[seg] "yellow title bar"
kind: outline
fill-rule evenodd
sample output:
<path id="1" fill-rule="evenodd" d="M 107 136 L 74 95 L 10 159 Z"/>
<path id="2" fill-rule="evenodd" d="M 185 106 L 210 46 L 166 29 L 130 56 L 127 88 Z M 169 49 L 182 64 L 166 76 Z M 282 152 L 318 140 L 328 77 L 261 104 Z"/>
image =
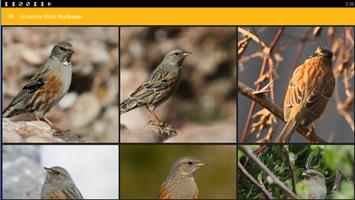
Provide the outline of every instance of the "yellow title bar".
<path id="1" fill-rule="evenodd" d="M 355 25 L 355 8 L 2 8 L 2 24 L 5 25 Z"/>

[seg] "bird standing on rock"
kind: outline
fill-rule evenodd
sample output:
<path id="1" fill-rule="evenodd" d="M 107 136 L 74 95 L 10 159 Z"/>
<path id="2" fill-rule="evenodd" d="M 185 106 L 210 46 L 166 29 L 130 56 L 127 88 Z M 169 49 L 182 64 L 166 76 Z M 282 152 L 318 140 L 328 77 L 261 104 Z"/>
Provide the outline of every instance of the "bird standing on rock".
<path id="1" fill-rule="evenodd" d="M 70 43 L 64 42 L 59 42 L 53 47 L 49 58 L 40 71 L 35 74 L 26 84 L 3 111 L 3 117 L 10 117 L 25 113 L 32 113 L 37 119 L 45 122 L 53 129 L 57 132 L 61 132 L 62 130 L 56 126 L 44 116 L 50 109 L 60 101 L 67 92 L 71 84 L 72 74 L 71 58 L 74 51 L 73 47 Z"/>
<path id="2" fill-rule="evenodd" d="M 173 50 L 166 55 L 163 60 L 144 81 L 134 92 L 130 94 L 129 98 L 123 101 L 120 106 L 120 115 L 136 108 L 144 106 L 154 118 L 155 122 L 159 125 L 161 124 L 161 121 L 154 112 L 156 107 L 157 107 L 168 99 L 176 90 L 178 86 L 181 79 L 181 69 L 184 59 L 192 53 L 187 51 L 181 50 Z"/>

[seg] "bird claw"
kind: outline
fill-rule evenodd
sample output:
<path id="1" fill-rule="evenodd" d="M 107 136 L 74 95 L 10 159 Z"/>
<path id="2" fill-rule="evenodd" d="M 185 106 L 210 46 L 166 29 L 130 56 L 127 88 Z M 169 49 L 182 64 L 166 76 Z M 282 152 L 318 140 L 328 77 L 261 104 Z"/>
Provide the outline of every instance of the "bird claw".
<path id="1" fill-rule="evenodd" d="M 160 135 L 161 140 L 165 140 L 178 134 L 175 128 L 171 124 L 164 122 L 159 122 L 151 120 L 146 124 L 156 127 L 157 127 L 159 135 Z"/>
<path id="2" fill-rule="evenodd" d="M 153 120 L 149 120 L 151 121 L 148 121 L 147 125 L 148 124 L 149 125 L 158 126 L 161 124 L 158 122 Z"/>
<path id="3" fill-rule="evenodd" d="M 164 122 L 160 122 L 159 127 L 159 133 L 162 137 L 166 139 L 173 136 L 177 135 L 177 131 L 176 130 L 171 124 Z"/>
<path id="4" fill-rule="evenodd" d="M 54 130 L 53 136 L 58 137 L 62 137 L 66 134 L 69 134 L 71 132 L 68 128 L 67 130 Z"/>

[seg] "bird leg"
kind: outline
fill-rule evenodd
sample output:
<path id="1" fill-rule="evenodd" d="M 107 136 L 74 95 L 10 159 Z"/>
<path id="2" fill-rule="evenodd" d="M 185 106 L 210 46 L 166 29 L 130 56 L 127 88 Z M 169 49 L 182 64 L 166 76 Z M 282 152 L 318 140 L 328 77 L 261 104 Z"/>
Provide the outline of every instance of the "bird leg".
<path id="1" fill-rule="evenodd" d="M 166 139 L 176 135 L 177 134 L 176 130 L 171 124 L 164 122 L 161 121 L 154 112 L 148 109 L 147 109 L 152 116 L 153 116 L 155 120 L 151 120 L 147 123 L 154 126 L 158 128 L 159 136 L 160 134 L 159 140 L 163 141 L 166 140 Z"/>
<path id="2" fill-rule="evenodd" d="M 151 116 L 153 116 L 155 120 L 154 120 L 152 124 L 158 123 L 156 124 L 160 126 L 162 122 L 161 121 L 154 112 L 155 111 L 152 111 L 148 109 L 147 109 Z"/>
<path id="3" fill-rule="evenodd" d="M 69 130 L 64 130 L 60 128 L 50 121 L 48 118 L 44 117 L 39 117 L 41 118 L 36 118 L 39 120 L 44 122 L 48 124 L 51 128 L 52 129 L 55 131 L 55 135 L 59 134 L 63 132 L 67 132 Z"/>

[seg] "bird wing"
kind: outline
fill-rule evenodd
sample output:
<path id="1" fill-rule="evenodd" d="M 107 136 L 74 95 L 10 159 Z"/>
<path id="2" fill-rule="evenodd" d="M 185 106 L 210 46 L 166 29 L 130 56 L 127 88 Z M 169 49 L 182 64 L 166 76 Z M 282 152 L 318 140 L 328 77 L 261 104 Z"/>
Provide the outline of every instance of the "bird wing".
<path id="1" fill-rule="evenodd" d="M 173 92 L 175 83 L 178 78 L 176 73 L 179 73 L 179 71 L 173 70 L 169 68 L 166 68 L 162 66 L 160 66 L 155 69 L 145 81 L 130 95 L 130 98 L 137 100 L 143 100 L 144 102 L 150 102 L 148 103 L 154 104 L 167 97 Z M 150 99 L 147 101 L 146 98 Z"/>
<path id="2" fill-rule="evenodd" d="M 315 119 L 319 118 L 321 114 L 322 114 L 326 107 L 330 97 L 325 94 L 326 93 L 320 92 L 316 92 L 318 93 L 312 92 L 309 96 L 307 100 L 306 107 L 310 116 L 314 117 Z M 310 119 L 307 118 L 305 124 L 307 124 L 311 123 Z"/>
<path id="3" fill-rule="evenodd" d="M 63 193 L 67 198 L 68 199 L 84 199 L 82 195 L 75 185 L 70 187 L 69 186 L 62 190 L 59 191 L 62 192 L 63 192 Z"/>
<path id="4" fill-rule="evenodd" d="M 302 78 L 302 75 L 299 74 L 302 72 L 301 68 L 305 66 L 299 66 L 295 71 L 290 81 L 285 95 L 284 102 L 284 118 L 287 122 L 288 121 L 292 107 L 296 104 L 300 104 L 302 101 L 304 94 L 305 89 L 305 85 L 304 85 L 301 83 L 303 82 L 298 80 Z"/>
<path id="5" fill-rule="evenodd" d="M 302 104 L 306 107 L 307 113 L 306 118 L 303 124 L 307 126 L 309 124 L 315 119 L 319 118 L 325 109 L 328 102 L 333 92 L 335 82 L 333 74 L 326 74 L 322 73 L 316 74 L 315 72 L 320 71 L 315 68 L 319 66 L 306 66 L 310 63 L 306 63 L 297 68 L 294 73 L 289 83 L 287 91 L 285 96 L 284 103 L 284 116 L 286 121 L 289 119 L 292 107 L 296 104 Z M 324 80 L 320 84 L 315 82 Z M 307 67 L 307 70 L 302 69 Z"/>
<path id="6" fill-rule="evenodd" d="M 135 98 L 139 98 L 139 99 L 147 97 L 159 91 L 161 91 L 169 87 L 170 83 L 166 80 L 159 80 L 157 81 L 152 81 L 144 83 L 137 88 L 130 96 L 130 97 Z"/>
<path id="7" fill-rule="evenodd" d="M 161 185 L 158 198 L 161 199 L 170 199 L 171 195 L 170 192 L 169 192 L 165 189 L 164 185 Z"/>
<path id="8" fill-rule="evenodd" d="M 42 78 L 43 76 L 48 70 L 47 64 L 45 64 L 42 68 L 41 70 L 34 74 L 32 78 L 28 81 L 10 103 L 4 110 L 3 113 L 4 113 L 11 107 L 19 103 L 20 103 L 27 97 L 31 94 L 32 94 L 39 89 L 45 84 L 45 80 Z"/>
<path id="9" fill-rule="evenodd" d="M 198 192 L 194 195 L 193 199 L 199 199 L 199 193 Z"/>

